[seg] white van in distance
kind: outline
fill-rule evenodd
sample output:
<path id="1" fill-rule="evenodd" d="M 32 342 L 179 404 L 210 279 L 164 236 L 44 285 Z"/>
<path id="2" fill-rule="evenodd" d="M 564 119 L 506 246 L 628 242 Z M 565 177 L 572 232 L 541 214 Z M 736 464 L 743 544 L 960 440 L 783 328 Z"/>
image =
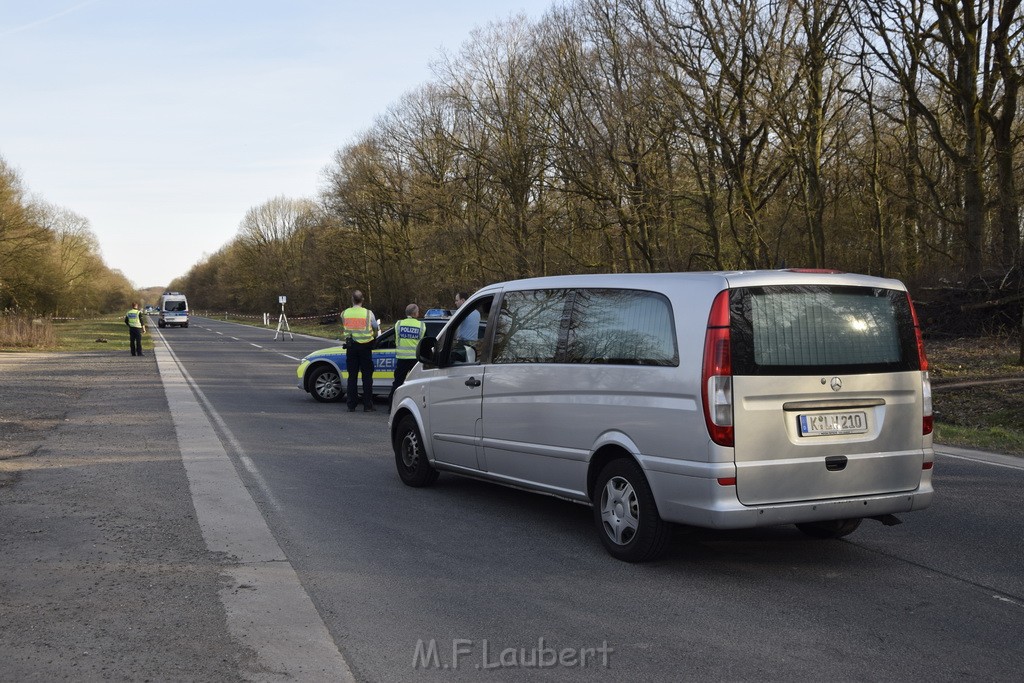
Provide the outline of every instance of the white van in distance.
<path id="1" fill-rule="evenodd" d="M 163 328 L 169 326 L 175 326 L 188 327 L 188 305 L 186 296 L 178 292 L 168 292 L 161 296 L 159 316 L 158 317 L 158 327 Z"/>
<path id="2" fill-rule="evenodd" d="M 921 333 L 909 294 L 899 281 L 832 271 L 768 271 L 558 276 L 501 283 L 482 288 L 461 308 L 436 338 L 421 341 L 418 364 L 395 394 L 390 422 L 398 474 L 408 486 L 429 486 L 443 470 L 591 504 L 598 534 L 611 555 L 629 562 L 653 559 L 667 547 L 673 523 L 724 529 L 793 524 L 811 536 L 833 538 L 850 534 L 865 517 L 898 524 L 893 514 L 921 509 L 931 504 L 933 463 L 931 391 Z"/>

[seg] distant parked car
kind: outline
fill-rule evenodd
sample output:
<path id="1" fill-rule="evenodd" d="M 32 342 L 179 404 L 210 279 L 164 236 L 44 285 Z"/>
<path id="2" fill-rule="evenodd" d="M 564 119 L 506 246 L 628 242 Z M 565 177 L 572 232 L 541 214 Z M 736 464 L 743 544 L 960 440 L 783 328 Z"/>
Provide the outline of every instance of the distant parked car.
<path id="1" fill-rule="evenodd" d="M 303 358 L 297 369 L 297 386 L 312 395 L 319 402 L 337 402 L 343 400 L 347 385 L 348 374 L 345 347 L 341 345 L 315 351 Z M 373 352 L 374 373 L 373 392 L 375 396 L 387 396 L 390 392 L 396 366 L 396 348 L 393 328 L 382 333 L 376 340 Z M 426 325 L 426 337 L 436 337 L 448 321 L 447 317 L 433 317 L 422 320 Z"/>

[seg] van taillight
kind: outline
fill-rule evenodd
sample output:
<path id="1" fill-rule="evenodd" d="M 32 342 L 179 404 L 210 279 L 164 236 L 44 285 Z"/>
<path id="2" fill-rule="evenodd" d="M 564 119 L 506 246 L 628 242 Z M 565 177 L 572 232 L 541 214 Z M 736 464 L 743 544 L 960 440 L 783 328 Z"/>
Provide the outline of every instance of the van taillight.
<path id="1" fill-rule="evenodd" d="M 921 329 L 913 302 L 908 291 L 907 296 L 912 318 L 918 354 L 919 364 L 922 375 L 923 415 L 922 432 L 924 436 L 932 433 L 934 426 L 933 416 L 932 395 L 928 365 Z"/>
<path id="2" fill-rule="evenodd" d="M 925 351 L 922 334 L 919 322 L 913 302 L 908 291 L 907 296 L 911 314 L 915 335 L 919 361 L 921 372 L 928 372 L 928 363 Z"/>
<path id="3" fill-rule="evenodd" d="M 922 431 L 923 435 L 927 435 L 932 433 L 934 425 L 933 420 L 932 391 L 928 372 L 922 372 L 922 379 L 923 411 L 923 418 Z"/>
<path id="4" fill-rule="evenodd" d="M 729 302 L 729 292 L 726 290 L 719 293 L 713 303 L 710 314 L 706 333 L 702 374 L 702 395 L 705 419 L 712 442 L 722 446 L 734 446 L 732 389 L 731 348 Z"/>

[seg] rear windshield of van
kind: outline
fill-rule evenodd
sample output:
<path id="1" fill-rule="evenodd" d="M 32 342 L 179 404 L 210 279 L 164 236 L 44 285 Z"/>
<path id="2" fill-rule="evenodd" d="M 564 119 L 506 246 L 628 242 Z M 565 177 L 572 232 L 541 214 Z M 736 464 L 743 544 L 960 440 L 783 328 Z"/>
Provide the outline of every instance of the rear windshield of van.
<path id="1" fill-rule="evenodd" d="M 179 312 L 187 310 L 187 305 L 186 301 L 182 300 L 177 301 L 169 300 L 164 302 L 164 310 L 168 312 Z"/>
<path id="2" fill-rule="evenodd" d="M 733 373 L 740 375 L 777 375 L 814 374 L 820 372 L 872 373 L 920 369 L 912 317 L 904 291 L 859 287 L 803 286 L 735 289 L 730 293 L 730 302 Z"/>

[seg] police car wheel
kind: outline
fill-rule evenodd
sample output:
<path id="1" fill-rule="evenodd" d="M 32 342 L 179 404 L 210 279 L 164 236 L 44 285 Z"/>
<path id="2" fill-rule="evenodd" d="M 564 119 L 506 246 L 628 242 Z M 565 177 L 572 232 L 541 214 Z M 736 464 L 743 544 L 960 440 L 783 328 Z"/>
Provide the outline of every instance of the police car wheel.
<path id="1" fill-rule="evenodd" d="M 438 477 L 439 473 L 429 462 L 423 447 L 423 442 L 415 419 L 410 415 L 406 415 L 400 420 L 394 435 L 393 444 L 397 471 L 404 484 L 413 487 L 426 487 L 434 483 Z"/>
<path id="2" fill-rule="evenodd" d="M 315 369 L 309 377 L 308 384 L 312 395 L 318 402 L 336 402 L 341 400 L 343 396 L 341 378 L 337 371 L 331 366 L 322 366 Z"/>

